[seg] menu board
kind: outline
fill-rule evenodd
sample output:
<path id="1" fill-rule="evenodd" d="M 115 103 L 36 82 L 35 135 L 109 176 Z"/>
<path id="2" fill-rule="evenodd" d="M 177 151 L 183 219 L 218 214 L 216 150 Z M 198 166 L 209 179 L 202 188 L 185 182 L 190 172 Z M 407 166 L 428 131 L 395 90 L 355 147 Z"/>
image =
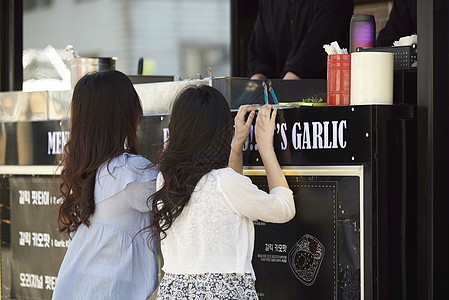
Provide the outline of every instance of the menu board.
<path id="1" fill-rule="evenodd" d="M 11 254 L 12 260 L 11 283 L 11 298 L 26 299 L 50 299 L 54 289 L 60 265 L 69 244 L 68 235 L 57 232 L 57 215 L 58 211 L 56 183 L 52 176 L 42 177 L 28 177 L 9 177 L 10 189 L 11 223 Z"/>
<path id="2" fill-rule="evenodd" d="M 261 300 L 274 299 L 278 300 L 309 299 L 345 299 L 350 300 L 361 299 L 360 272 L 360 192 L 359 188 L 360 178 L 356 176 L 335 177 L 331 176 L 286 176 L 290 187 L 294 194 L 296 209 L 296 215 L 292 220 L 284 224 L 277 224 L 255 221 L 255 246 L 252 263 L 256 274 L 256 290 Z M 268 191 L 266 176 L 251 176 L 252 181 L 261 189 Z"/>

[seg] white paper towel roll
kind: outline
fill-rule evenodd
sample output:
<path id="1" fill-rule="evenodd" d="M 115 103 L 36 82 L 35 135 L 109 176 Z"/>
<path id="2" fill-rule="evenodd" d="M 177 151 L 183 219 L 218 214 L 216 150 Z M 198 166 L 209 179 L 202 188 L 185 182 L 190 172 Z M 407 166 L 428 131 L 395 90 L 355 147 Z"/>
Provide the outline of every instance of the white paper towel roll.
<path id="1" fill-rule="evenodd" d="M 355 52 L 351 54 L 351 97 L 350 101 L 351 105 L 389 104 L 393 104 L 393 68 L 394 60 L 393 53 L 381 52 Z"/>

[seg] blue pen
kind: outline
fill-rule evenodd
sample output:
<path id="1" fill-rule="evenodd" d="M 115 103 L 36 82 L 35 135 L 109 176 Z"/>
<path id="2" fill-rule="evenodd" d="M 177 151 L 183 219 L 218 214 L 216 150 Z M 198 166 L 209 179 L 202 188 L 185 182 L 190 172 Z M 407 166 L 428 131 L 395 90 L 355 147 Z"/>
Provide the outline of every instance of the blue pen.
<path id="1" fill-rule="evenodd" d="M 269 89 L 273 98 L 273 100 L 276 102 L 274 103 L 278 105 L 279 103 L 273 89 L 272 89 L 271 85 L 271 81 L 269 81 Z"/>
<path id="2" fill-rule="evenodd" d="M 262 85 L 264 89 L 264 96 L 265 104 L 268 104 L 268 96 L 267 89 L 267 85 L 265 81 L 264 82 L 263 80 Z"/>

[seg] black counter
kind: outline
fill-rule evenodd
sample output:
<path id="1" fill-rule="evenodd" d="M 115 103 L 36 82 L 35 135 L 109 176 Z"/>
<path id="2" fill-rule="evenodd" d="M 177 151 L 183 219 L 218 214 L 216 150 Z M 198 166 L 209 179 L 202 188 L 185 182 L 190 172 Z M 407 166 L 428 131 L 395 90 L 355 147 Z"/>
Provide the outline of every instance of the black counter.
<path id="1" fill-rule="evenodd" d="M 384 289 L 401 289 L 406 284 L 402 277 L 416 270 L 416 254 L 405 245 L 415 242 L 416 230 L 416 196 L 412 191 L 416 184 L 416 150 L 412 146 L 416 139 L 416 106 L 406 105 L 375 106 L 307 107 L 279 109 L 275 129 L 274 148 L 295 196 L 297 213 L 294 219 L 285 224 L 272 224 L 255 221 L 256 237 L 253 263 L 257 277 L 256 286 L 260 299 L 377 299 Z M 41 172 L 37 175 L 26 171 L 30 167 L 51 168 L 57 161 L 68 135 L 68 120 L 1 123 L 5 141 L 5 157 L 0 168 L 5 175 L 1 182 L 2 218 L 2 295 L 47 299 L 51 293 L 60 263 L 67 245 L 67 237 L 56 232 L 56 218 L 57 214 L 55 180 L 52 173 Z M 168 135 L 169 114 L 144 116 L 138 136 L 141 142 L 141 154 L 150 159 L 161 148 Z M 252 131 L 244 147 L 245 172 L 262 190 L 268 188 Z"/>

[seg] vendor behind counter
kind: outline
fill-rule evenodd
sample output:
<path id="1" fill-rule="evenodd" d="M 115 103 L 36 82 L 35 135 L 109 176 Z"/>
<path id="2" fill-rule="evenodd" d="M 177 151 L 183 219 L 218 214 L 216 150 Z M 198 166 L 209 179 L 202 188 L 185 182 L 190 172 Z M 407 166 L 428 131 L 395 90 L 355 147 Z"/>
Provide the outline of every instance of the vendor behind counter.
<path id="1" fill-rule="evenodd" d="M 347 48 L 349 43 L 349 28 L 354 5 L 352 0 L 343 0 L 339 1 L 331 0 L 314 1 L 310 0 L 283 0 L 277 1 L 259 0 L 258 15 L 248 47 L 248 76 L 252 79 L 325 79 L 327 58 L 326 54 L 322 49 L 323 44 L 328 44 L 334 41 L 338 41 L 341 47 Z"/>

